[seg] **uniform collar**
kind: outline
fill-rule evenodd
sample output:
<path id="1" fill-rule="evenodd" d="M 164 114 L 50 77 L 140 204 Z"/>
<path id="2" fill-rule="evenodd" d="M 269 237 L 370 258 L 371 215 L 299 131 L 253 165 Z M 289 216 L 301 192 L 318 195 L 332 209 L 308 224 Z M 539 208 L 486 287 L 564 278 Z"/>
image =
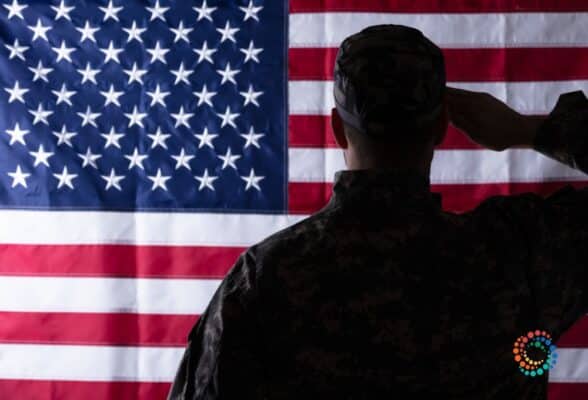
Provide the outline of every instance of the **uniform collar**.
<path id="1" fill-rule="evenodd" d="M 348 205 L 353 207 L 373 205 L 383 207 L 389 206 L 396 207 L 404 205 L 415 206 L 425 206 L 440 209 L 442 198 L 440 193 L 430 191 L 430 178 L 416 169 L 402 168 L 382 169 L 350 170 L 338 171 L 335 175 L 335 180 L 331 205 Z"/>

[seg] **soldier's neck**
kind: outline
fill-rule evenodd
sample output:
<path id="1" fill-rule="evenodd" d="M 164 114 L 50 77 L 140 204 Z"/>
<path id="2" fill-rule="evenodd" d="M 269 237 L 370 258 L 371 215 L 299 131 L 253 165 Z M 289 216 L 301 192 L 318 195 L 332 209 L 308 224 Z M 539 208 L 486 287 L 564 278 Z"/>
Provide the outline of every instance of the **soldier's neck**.
<path id="1" fill-rule="evenodd" d="M 345 157 L 348 170 L 383 169 L 413 169 L 428 177 L 430 173 L 431 164 L 433 156 L 433 149 L 432 147 L 421 155 L 413 154 L 391 154 L 385 157 L 358 157 L 356 153 L 349 149 L 345 152 Z"/>

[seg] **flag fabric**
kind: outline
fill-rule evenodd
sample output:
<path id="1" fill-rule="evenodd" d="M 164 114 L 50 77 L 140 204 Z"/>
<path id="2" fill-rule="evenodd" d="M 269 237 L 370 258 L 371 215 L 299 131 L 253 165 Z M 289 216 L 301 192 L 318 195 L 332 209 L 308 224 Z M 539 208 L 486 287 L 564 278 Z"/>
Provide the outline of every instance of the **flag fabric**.
<path id="1" fill-rule="evenodd" d="M 445 51 L 449 85 L 489 92 L 525 114 L 547 114 L 561 92 L 588 88 L 588 4 L 581 0 L 501 0 L 440 2 L 431 0 L 248 0 L 145 1 L 133 0 L 59 1 L 0 0 L 0 398 L 31 399 L 165 399 L 185 345 L 187 334 L 236 258 L 246 247 L 320 209 L 330 197 L 334 172 L 345 167 L 330 132 L 328 115 L 332 106 L 332 68 L 338 44 L 348 35 L 372 24 L 395 23 L 418 27 Z M 502 152 L 485 151 L 452 127 L 433 158 L 431 189 L 441 193 L 445 210 L 463 213 L 489 196 L 530 191 L 545 195 L 565 185 L 585 186 L 586 176 L 528 149 L 512 149 Z M 549 377 L 549 399 L 582 399 L 588 396 L 588 319 L 581 319 L 558 343 L 559 362 Z"/>

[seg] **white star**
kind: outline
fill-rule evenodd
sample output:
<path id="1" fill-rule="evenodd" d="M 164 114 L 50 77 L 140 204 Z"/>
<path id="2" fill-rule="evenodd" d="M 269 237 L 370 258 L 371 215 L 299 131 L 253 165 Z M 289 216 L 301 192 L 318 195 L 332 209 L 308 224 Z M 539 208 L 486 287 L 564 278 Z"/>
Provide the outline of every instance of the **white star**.
<path id="1" fill-rule="evenodd" d="M 100 154 L 93 154 L 90 147 L 88 147 L 86 153 L 84 154 L 78 154 L 78 155 L 83 161 L 82 167 L 85 168 L 88 166 L 90 166 L 96 169 L 98 169 L 98 167 L 96 161 L 102 157 Z"/>
<path id="2" fill-rule="evenodd" d="M 183 23 L 181 20 L 177 28 L 170 28 L 171 31 L 176 35 L 174 39 L 174 43 L 179 42 L 177 41 L 183 40 L 188 43 L 189 43 L 189 41 L 188 34 L 193 31 L 193 28 L 184 28 Z"/>
<path id="3" fill-rule="evenodd" d="M 257 98 L 263 94 L 263 91 L 257 92 L 254 91 L 252 85 L 250 85 L 248 91 L 246 92 L 240 92 L 240 95 L 244 97 L 244 106 L 248 105 L 250 103 L 254 104 L 255 106 L 259 107 L 259 103 L 257 102 Z"/>
<path id="4" fill-rule="evenodd" d="M 35 125 L 38 123 L 42 123 L 48 125 L 49 125 L 47 118 L 53 114 L 53 111 L 49 111 L 44 109 L 42 103 L 39 103 L 37 110 L 29 110 L 29 113 L 33 115 L 34 116 L 33 125 Z"/>
<path id="5" fill-rule="evenodd" d="M 191 165 L 190 167 L 189 162 L 196 156 L 192 155 L 188 155 L 186 154 L 184 149 L 182 148 L 180 153 L 176 156 L 171 155 L 173 159 L 176 160 L 176 164 L 175 169 L 177 170 L 181 168 L 181 167 L 185 167 L 186 169 L 191 170 Z"/>
<path id="6" fill-rule="evenodd" d="M 169 96 L 171 92 L 162 92 L 159 84 L 157 84 L 155 91 L 151 92 L 147 92 L 146 94 L 151 97 L 152 101 L 151 102 L 150 107 L 152 107 L 156 104 L 159 104 L 166 108 L 165 99 L 165 97 Z"/>
<path id="7" fill-rule="evenodd" d="M 142 76 L 146 74 L 148 71 L 143 69 L 139 69 L 136 62 L 133 65 L 132 70 L 124 70 L 123 72 L 129 76 L 128 84 L 130 84 L 135 81 L 142 85 L 144 84 L 142 78 Z"/>
<path id="8" fill-rule="evenodd" d="M 101 176 L 106 182 L 106 186 L 105 190 L 108 190 L 113 187 L 121 192 L 122 188 L 119 183 L 126 177 L 124 175 L 118 176 L 117 176 L 115 171 L 114 168 L 111 168 L 110 175 L 101 175 Z"/>
<path id="9" fill-rule="evenodd" d="M 85 24 L 86 25 L 82 28 L 77 27 L 76 29 L 80 32 L 82 36 L 80 40 L 80 43 L 86 40 L 89 40 L 95 43 L 96 43 L 96 40 L 94 35 L 98 30 L 99 32 L 100 28 L 92 28 L 88 20 L 86 20 Z"/>
<path id="10" fill-rule="evenodd" d="M 265 179 L 265 176 L 257 176 L 255 175 L 255 171 L 252 167 L 250 172 L 248 176 L 241 176 L 241 179 L 248 183 L 245 186 L 245 191 L 247 191 L 252 188 L 254 188 L 259 191 L 261 192 L 261 188 L 259 186 L 259 182 L 264 179 Z"/>
<path id="11" fill-rule="evenodd" d="M 201 92 L 193 92 L 194 95 L 199 98 L 197 105 L 200 106 L 203 104 L 206 104 L 212 107 L 213 107 L 213 105 L 211 99 L 218 93 L 216 92 L 209 92 L 207 88 L 206 84 L 204 84 Z"/>
<path id="12" fill-rule="evenodd" d="M 119 22 L 119 18 L 117 14 L 124 8 L 122 7 L 114 7 L 113 2 L 114 1 L 110 0 L 108 6 L 106 7 L 99 7 L 100 10 L 105 14 L 103 20 L 103 21 L 107 21 L 110 18 L 114 19 L 115 21 Z"/>
<path id="13" fill-rule="evenodd" d="M 184 68 L 184 63 L 182 62 L 178 70 L 171 70 L 171 73 L 175 75 L 176 77 L 174 84 L 175 85 L 179 84 L 179 82 L 183 82 L 189 85 L 190 83 L 188 79 L 188 77 L 195 71 L 193 70 L 188 70 Z"/>
<path id="14" fill-rule="evenodd" d="M 232 155 L 232 152 L 230 146 L 227 150 L 226 154 L 223 157 L 222 155 L 216 156 L 223 161 L 222 170 L 223 170 L 228 167 L 230 167 L 236 170 L 237 170 L 237 167 L 235 163 L 235 161 L 242 157 L 239 155 Z"/>
<path id="15" fill-rule="evenodd" d="M 169 10 L 169 7 L 161 7 L 159 3 L 159 0 L 157 0 L 155 6 L 153 7 L 146 7 L 149 12 L 151 12 L 150 22 L 156 19 L 160 19 L 165 22 L 164 14 Z"/>
<path id="16" fill-rule="evenodd" d="M 11 130 L 9 129 L 6 130 L 6 133 L 11 136 L 11 141 L 10 139 L 9 145 L 13 145 L 14 143 L 18 142 L 26 146 L 26 143 L 23 137 L 31 132 L 27 130 L 22 130 L 19 125 L 19 123 L 15 123 L 15 128 Z"/>
<path id="17" fill-rule="evenodd" d="M 105 54 L 105 58 L 104 62 L 105 64 L 112 60 L 119 64 L 120 64 L 120 61 L 118 56 L 120 52 L 121 53 L 125 50 L 121 48 L 115 48 L 113 42 L 111 40 L 107 49 L 98 49 Z"/>
<path id="18" fill-rule="evenodd" d="M 144 170 L 143 161 L 149 156 L 145 154 L 142 155 L 138 153 L 138 151 L 137 147 L 135 147 L 134 152 L 130 155 L 125 155 L 124 157 L 128 159 L 130 161 L 128 169 L 132 169 L 135 165 L 136 166 Z"/>
<path id="19" fill-rule="evenodd" d="M 199 21 L 204 18 L 207 19 L 212 22 L 213 21 L 212 17 L 212 13 L 218 8 L 216 7 L 207 7 L 207 4 L 206 0 L 203 0 L 201 7 L 194 7 L 194 9 L 198 14 L 197 21 Z"/>
<path id="20" fill-rule="evenodd" d="M 240 49 L 241 52 L 245 54 L 244 64 L 250 60 L 252 60 L 258 63 L 260 62 L 258 57 L 257 57 L 259 53 L 260 53 L 264 50 L 261 48 L 255 48 L 254 45 L 253 41 L 250 41 L 249 46 L 247 49 L 243 48 Z"/>
<path id="21" fill-rule="evenodd" d="M 78 92 L 74 91 L 68 91 L 65 83 L 63 83 L 61 88 L 60 91 L 52 91 L 52 92 L 57 98 L 56 104 L 58 105 L 63 102 L 71 106 L 73 105 L 70 99 L 70 98 Z"/>
<path id="22" fill-rule="evenodd" d="M 207 41 L 204 41 L 204 42 L 201 49 L 194 49 L 194 50 L 199 56 L 197 63 L 199 64 L 200 63 L 204 60 L 208 61 L 209 63 L 214 64 L 213 60 L 211 56 L 218 50 L 216 49 L 209 49 L 207 46 Z"/>
<path id="23" fill-rule="evenodd" d="M 46 82 L 50 81 L 47 79 L 47 75 L 53 71 L 53 69 L 51 68 L 44 68 L 42 62 L 43 61 L 39 61 L 37 67 L 35 68 L 31 67 L 27 68 L 34 74 L 33 81 L 34 82 L 40 79 Z"/>
<path id="24" fill-rule="evenodd" d="M 65 42 L 63 39 L 59 48 L 55 47 L 52 47 L 52 50 L 57 53 L 57 57 L 56 62 L 58 62 L 64 59 L 71 63 L 73 62 L 71 58 L 71 53 L 75 51 L 77 49 L 73 48 L 69 48 L 65 46 Z"/>
<path id="25" fill-rule="evenodd" d="M 29 91 L 29 89 L 21 88 L 19 85 L 19 81 L 15 81 L 15 84 L 13 88 L 6 88 L 4 90 L 11 95 L 8 101 L 10 105 L 13 101 L 19 101 L 25 104 L 24 95 L 25 94 Z"/>
<path id="26" fill-rule="evenodd" d="M 96 77 L 96 75 L 101 71 L 98 69 L 92 69 L 90 64 L 89 61 L 86 65 L 85 69 L 78 69 L 77 71 L 82 75 L 82 79 L 81 84 L 85 83 L 86 81 L 90 81 L 95 84 L 97 84 Z"/>
<path id="27" fill-rule="evenodd" d="M 218 73 L 222 76 L 221 85 L 228 81 L 236 85 L 237 84 L 235 78 L 233 77 L 241 71 L 239 70 L 231 70 L 230 63 L 229 61 L 226 66 L 224 70 L 217 70 Z"/>
<path id="28" fill-rule="evenodd" d="M 95 127 L 97 127 L 96 121 L 95 120 L 100 117 L 101 113 L 92 113 L 92 111 L 89 105 L 88 105 L 86 110 L 85 113 L 79 112 L 76 114 L 81 117 L 83 121 L 82 122 L 81 126 L 83 127 L 89 124 Z"/>
<path id="29" fill-rule="evenodd" d="M 6 48 L 10 50 L 9 60 L 10 59 L 14 59 L 12 58 L 17 57 L 23 61 L 25 61 L 24 51 L 25 52 L 30 48 L 26 46 L 20 46 L 18 39 L 15 39 L 14 43 L 12 46 L 8 44 L 5 44 Z"/>
<path id="30" fill-rule="evenodd" d="M 236 128 L 235 122 L 233 121 L 241 115 L 238 113 L 231 113 L 230 107 L 228 105 L 224 113 L 225 114 L 217 113 L 216 114 L 217 116 L 222 119 L 221 128 L 226 127 L 224 126 L 229 125 L 235 128 Z"/>
<path id="31" fill-rule="evenodd" d="M 206 126 L 202 134 L 195 134 L 194 136 L 198 138 L 200 142 L 198 147 L 199 149 L 205 146 L 207 146 L 211 148 L 211 149 L 215 149 L 214 148 L 212 141 L 220 135 L 216 134 L 213 134 L 209 133 L 208 129 Z"/>
<path id="32" fill-rule="evenodd" d="M 234 36 L 240 29 L 238 28 L 231 28 L 229 21 L 227 21 L 224 28 L 219 28 L 215 29 L 222 35 L 220 42 L 222 43 L 226 40 L 229 40 L 235 43 L 236 43 L 236 40 Z"/>
<path id="33" fill-rule="evenodd" d="M 245 149 L 252 145 L 258 148 L 260 148 L 260 146 L 258 140 L 265 136 L 265 134 L 259 134 L 254 132 L 254 129 L 252 125 L 248 134 L 241 134 L 240 136 L 244 138 L 246 141 L 244 148 Z"/>
<path id="34" fill-rule="evenodd" d="M 162 148 L 167 149 L 167 144 L 164 142 L 167 140 L 172 136 L 169 134 L 164 134 L 159 126 L 155 134 L 151 134 L 147 136 L 153 141 L 153 142 L 151 146 L 152 149 L 158 147 L 156 146 L 161 146 Z"/>
<path id="35" fill-rule="evenodd" d="M 201 177 L 197 176 L 193 177 L 200 182 L 199 191 L 204 190 L 202 189 L 207 188 L 213 191 L 215 191 L 215 189 L 213 185 L 213 182 L 219 178 L 216 176 L 210 176 L 208 173 L 208 169 L 205 169 L 204 173 Z"/>
<path id="36" fill-rule="evenodd" d="M 18 81 L 16 81 L 15 84 L 14 88 L 10 89 L 11 88 L 5 88 L 5 91 L 9 93 L 10 95 L 8 102 L 11 103 L 14 101 L 19 101 L 23 103 L 24 105 L 25 101 L 23 96 L 29 91 L 29 89 L 21 88 Z"/>
<path id="37" fill-rule="evenodd" d="M 131 42 L 132 40 L 136 40 L 141 43 L 143 43 L 143 39 L 139 36 L 144 33 L 147 29 L 145 28 L 138 28 L 137 25 L 136 21 L 133 21 L 131 28 L 123 28 L 123 29 L 128 35 L 127 43 Z"/>
<path id="38" fill-rule="evenodd" d="M 75 174 L 69 174 L 68 170 L 66 166 L 64 166 L 64 167 L 61 174 L 55 174 L 54 172 L 53 176 L 59 180 L 58 184 L 57 189 L 59 189 L 64 186 L 66 186 L 70 188 L 70 189 L 74 189 L 73 183 L 72 181 L 79 175 Z"/>
<path id="39" fill-rule="evenodd" d="M 57 137 L 58 139 L 57 145 L 59 146 L 64 144 L 70 147 L 73 147 L 73 144 L 71 143 L 71 139 L 76 136 L 77 136 L 77 133 L 73 132 L 68 132 L 66 127 L 64 124 L 61 131 L 59 132 L 53 131 L 53 135 Z"/>
<path id="40" fill-rule="evenodd" d="M 51 26 L 43 26 L 39 17 L 37 20 L 36 26 L 28 26 L 28 29 L 32 31 L 34 34 L 32 40 L 33 41 L 34 41 L 39 38 L 43 39 L 48 42 L 47 32 L 51 29 Z"/>
<path id="41" fill-rule="evenodd" d="M 27 188 L 27 184 L 26 179 L 32 175 L 29 173 L 24 173 L 22 170 L 20 165 L 17 165 L 15 172 L 10 173 L 12 172 L 7 173 L 13 180 L 11 187 L 14 188 L 19 185 L 24 186 L 22 187 Z"/>
<path id="42" fill-rule="evenodd" d="M 155 61 L 159 61 L 163 63 L 163 64 L 167 64 L 166 60 L 165 59 L 165 55 L 171 50 L 169 49 L 160 47 L 160 43 L 161 42 L 157 41 L 155 47 L 152 49 L 146 49 L 148 53 L 150 53 L 152 57 L 150 63 L 154 63 Z"/>
<path id="43" fill-rule="evenodd" d="M 141 127 L 141 128 L 145 128 L 144 127 L 142 120 L 148 115 L 145 113 L 140 113 L 137 106 L 134 106 L 132 113 L 124 113 L 125 117 L 129 119 L 129 123 L 128 128 L 132 127 L 133 125 L 137 125 Z"/>
<path id="44" fill-rule="evenodd" d="M 255 19 L 253 20 L 259 21 L 259 17 L 258 17 L 257 13 L 261 11 L 263 8 L 262 6 L 254 7 L 253 4 L 253 0 L 250 0 L 248 7 L 239 7 L 241 11 L 245 13 L 244 17 L 244 21 L 248 20 L 250 18 Z"/>
<path id="45" fill-rule="evenodd" d="M 157 169 L 157 174 L 154 176 L 148 176 L 148 180 L 149 178 L 153 183 L 151 190 L 154 191 L 158 188 L 160 188 L 166 191 L 168 190 L 166 186 L 166 182 L 170 179 L 171 179 L 171 176 L 166 176 L 162 175 L 162 173 L 161 169 Z"/>
<path id="46" fill-rule="evenodd" d="M 188 120 L 194 116 L 194 114 L 185 112 L 183 107 L 182 105 L 179 111 L 179 112 L 175 114 L 173 113 L 170 115 L 176 120 L 175 127 L 176 129 L 180 126 L 185 126 L 190 129 L 190 126 L 188 122 Z"/>
<path id="47" fill-rule="evenodd" d="M 34 167 L 36 167 L 41 164 L 43 164 L 49 168 L 49 164 L 48 159 L 54 155 L 54 153 L 52 152 L 46 152 L 44 149 L 43 145 L 41 144 L 38 148 L 37 152 L 32 151 L 28 153 L 31 155 L 35 158 L 34 163 Z"/>
<path id="48" fill-rule="evenodd" d="M 264 176 L 256 176 L 255 173 L 254 169 L 252 168 L 249 175 L 247 176 L 241 176 L 242 179 L 246 182 L 246 186 L 245 190 L 247 191 L 252 187 L 259 191 L 261 191 L 261 189 L 259 185 L 259 182 L 265 178 Z"/>
<path id="49" fill-rule="evenodd" d="M 108 134 L 101 134 L 101 135 L 106 141 L 105 145 L 105 149 L 106 149 L 112 145 L 120 149 L 121 149 L 120 143 L 119 142 L 122 137 L 124 137 L 124 134 L 120 133 L 116 133 L 114 126 L 112 126 L 111 129 Z"/>
<path id="50" fill-rule="evenodd" d="M 71 18 L 69 14 L 75 7 L 74 6 L 68 7 L 65 4 L 64 0 L 62 0 L 59 6 L 60 7 L 55 6 L 51 6 L 51 7 L 56 13 L 55 19 L 56 21 L 61 18 L 65 18 L 67 20 L 71 21 Z"/>
<path id="51" fill-rule="evenodd" d="M 106 107 L 110 104 L 114 104 L 119 107 L 121 107 L 121 105 L 118 99 L 118 98 L 124 94 L 124 92 L 122 91 L 116 91 L 114 90 L 114 86 L 115 85 L 111 84 L 109 90 L 110 91 L 100 91 L 100 94 L 105 97 L 105 102 L 104 106 Z"/>
<path id="52" fill-rule="evenodd" d="M 13 0 L 11 5 L 6 4 L 2 6 L 7 9 L 9 11 L 8 16 L 7 18 L 10 19 L 15 16 L 20 18 L 24 20 L 24 18 L 22 14 L 22 11 L 28 7 L 28 5 L 20 5 L 17 0 Z"/>

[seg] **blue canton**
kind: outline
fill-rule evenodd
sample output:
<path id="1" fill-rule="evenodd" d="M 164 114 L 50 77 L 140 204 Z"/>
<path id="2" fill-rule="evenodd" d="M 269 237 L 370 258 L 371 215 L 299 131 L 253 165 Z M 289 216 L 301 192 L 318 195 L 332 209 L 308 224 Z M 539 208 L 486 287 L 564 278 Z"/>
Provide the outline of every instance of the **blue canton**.
<path id="1" fill-rule="evenodd" d="M 284 1 L 240 0 L 154 1 L 118 0 L 83 2 L 60 0 L 56 2 L 5 0 L 0 5 L 0 190 L 0 203 L 7 208 L 126 210 L 194 210 L 215 212 L 282 212 L 286 211 L 287 169 L 286 86 L 286 10 Z"/>

